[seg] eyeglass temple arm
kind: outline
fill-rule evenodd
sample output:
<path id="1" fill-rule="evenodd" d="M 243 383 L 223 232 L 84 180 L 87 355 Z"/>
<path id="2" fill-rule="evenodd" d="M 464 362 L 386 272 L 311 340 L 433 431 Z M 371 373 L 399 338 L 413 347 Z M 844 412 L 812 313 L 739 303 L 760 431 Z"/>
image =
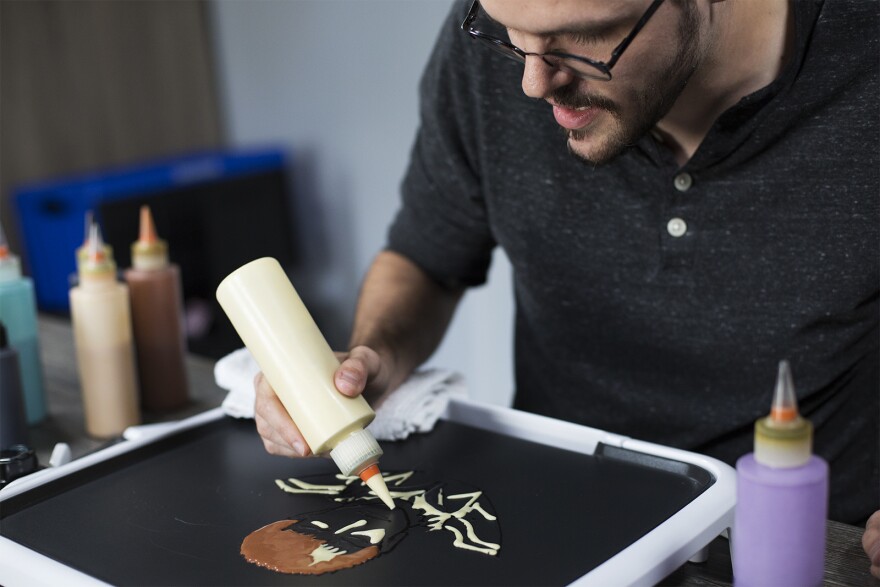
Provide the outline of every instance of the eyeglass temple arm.
<path id="1" fill-rule="evenodd" d="M 478 11 L 479 5 L 479 0 L 474 0 L 472 3 L 470 8 L 466 17 L 463 21 L 460 26 L 461 30 L 469 32 L 470 26 L 475 19 Z"/>
<path id="2" fill-rule="evenodd" d="M 665 0 L 654 0 L 647 10 L 627 37 L 612 51 L 612 55 L 606 65 L 609 70 L 613 66 L 638 33 L 641 30 L 663 2 Z"/>

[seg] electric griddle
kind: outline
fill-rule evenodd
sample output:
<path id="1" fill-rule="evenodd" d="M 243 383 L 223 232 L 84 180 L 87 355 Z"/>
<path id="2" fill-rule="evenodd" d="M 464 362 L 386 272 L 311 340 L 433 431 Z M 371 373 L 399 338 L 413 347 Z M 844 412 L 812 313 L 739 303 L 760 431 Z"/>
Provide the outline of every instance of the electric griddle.
<path id="1" fill-rule="evenodd" d="M 191 584 L 234 585 L 567 585 L 652 584 L 662 580 L 731 526 L 735 501 L 735 477 L 732 467 L 710 458 L 532 414 L 454 399 L 433 431 L 398 442 L 383 442 L 382 471 L 420 470 L 439 480 L 457 481 L 481 489 L 497 514 L 502 538 L 499 555 L 489 556 L 452 547 L 450 533 L 414 528 L 390 552 L 357 567 L 317 576 L 280 574 L 246 562 L 238 552 L 244 536 L 267 524 L 327 507 L 326 496 L 287 494 L 274 485 L 276 479 L 338 473 L 330 459 L 318 458 L 295 460 L 267 455 L 251 421 L 226 417 L 218 408 L 186 420 L 158 435 L 118 444 L 59 467 L 16 481 L 0 493 L 0 585 L 168 585 Z"/>

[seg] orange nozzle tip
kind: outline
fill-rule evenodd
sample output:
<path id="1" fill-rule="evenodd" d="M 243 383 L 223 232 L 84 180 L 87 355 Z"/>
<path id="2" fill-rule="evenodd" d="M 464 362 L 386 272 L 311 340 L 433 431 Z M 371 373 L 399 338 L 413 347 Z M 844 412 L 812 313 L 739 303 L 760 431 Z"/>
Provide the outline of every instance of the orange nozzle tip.
<path id="1" fill-rule="evenodd" d="M 799 414 L 797 408 L 793 407 L 777 407 L 775 406 L 771 408 L 770 416 L 771 420 L 778 422 L 790 422 L 796 420 Z"/>
<path id="2" fill-rule="evenodd" d="M 381 474 L 377 464 L 372 464 L 359 473 L 358 477 L 359 476 L 362 481 L 366 483 L 370 478 L 377 474 Z"/>
<path id="3" fill-rule="evenodd" d="M 789 361 L 783 360 L 779 364 L 776 386 L 773 399 L 771 406 L 770 419 L 777 422 L 790 422 L 796 420 L 799 414 L 796 396 Z"/>
<path id="4" fill-rule="evenodd" d="M 8 246 L 4 245 L 0 245 L 0 258 L 7 258 L 9 255 L 9 251 L 10 253 Z"/>
<path id="5" fill-rule="evenodd" d="M 154 243 L 158 239 L 152 215 L 149 206 L 143 205 L 140 209 L 140 224 L 139 241 L 143 243 L 150 244 Z"/>
<path id="6" fill-rule="evenodd" d="M 88 245 L 88 259 L 93 262 L 100 262 L 105 260 L 104 245 L 103 240 L 101 236 L 100 229 L 97 223 L 92 223 L 89 234 Z"/>

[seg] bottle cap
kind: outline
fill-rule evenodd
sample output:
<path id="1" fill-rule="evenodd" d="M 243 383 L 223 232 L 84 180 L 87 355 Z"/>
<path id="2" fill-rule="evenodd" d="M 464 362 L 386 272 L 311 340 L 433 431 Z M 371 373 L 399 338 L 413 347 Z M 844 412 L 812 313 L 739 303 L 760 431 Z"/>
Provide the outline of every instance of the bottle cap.
<path id="1" fill-rule="evenodd" d="M 757 462 L 773 468 L 791 468 L 806 465 L 812 454 L 812 424 L 799 414 L 793 381 L 788 361 L 783 360 L 779 363 L 778 376 L 770 413 L 767 417 L 759 419 L 755 424 L 754 457 Z"/>
<path id="2" fill-rule="evenodd" d="M 86 257 L 80 260 L 79 267 L 80 283 L 84 285 L 88 282 L 93 282 L 99 280 L 115 280 L 116 274 L 116 266 L 112 254 L 103 243 L 100 228 L 97 223 L 93 223 L 90 228 L 89 237 L 86 247 Z"/>
<path id="3" fill-rule="evenodd" d="M 168 254 L 167 243 L 158 237 L 151 212 L 149 206 L 141 206 L 140 211 L 140 226 L 139 239 L 132 244 L 131 251 L 133 268 L 141 270 L 152 270 L 161 269 L 168 266 Z"/>
<path id="4" fill-rule="evenodd" d="M 88 210 L 84 217 L 84 236 L 82 245 L 76 249 L 76 263 L 77 271 L 79 271 L 82 263 L 88 259 L 89 251 L 89 241 L 92 225 L 95 224 L 94 215 L 92 211 Z M 111 245 L 104 243 L 104 252 L 106 256 L 113 258 L 113 249 Z"/>
<path id="5" fill-rule="evenodd" d="M 354 432 L 340 442 L 330 451 L 330 455 L 343 475 L 349 476 L 358 474 L 369 465 L 377 462 L 383 451 L 371 433 L 365 429 L 361 429 Z"/>
<path id="6" fill-rule="evenodd" d="M 10 251 L 2 226 L 0 226 L 0 282 L 12 281 L 21 278 L 21 267 L 19 257 L 15 255 Z"/>

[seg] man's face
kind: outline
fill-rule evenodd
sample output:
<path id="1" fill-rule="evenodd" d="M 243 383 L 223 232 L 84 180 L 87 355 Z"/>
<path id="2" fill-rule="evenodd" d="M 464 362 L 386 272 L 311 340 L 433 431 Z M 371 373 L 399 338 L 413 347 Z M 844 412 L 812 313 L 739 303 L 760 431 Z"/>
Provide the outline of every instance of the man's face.
<path id="1" fill-rule="evenodd" d="M 569 150 L 579 158 L 598 166 L 610 161 L 650 130 L 672 107 L 699 63 L 702 50 L 699 12 L 689 1 L 666 0 L 638 34 L 612 70 L 613 79 L 609 81 L 583 79 L 550 66 L 539 57 L 527 56 L 522 83 L 523 91 L 530 97 L 544 99 L 553 106 L 553 115 L 567 137 Z M 609 60 L 613 49 L 625 38 L 648 7 L 649 0 L 614 1 L 598 0 L 486 0 L 481 3 L 486 14 L 506 28 L 511 42 L 527 52 L 542 53 L 557 51 L 585 57 L 604 62 Z"/>

